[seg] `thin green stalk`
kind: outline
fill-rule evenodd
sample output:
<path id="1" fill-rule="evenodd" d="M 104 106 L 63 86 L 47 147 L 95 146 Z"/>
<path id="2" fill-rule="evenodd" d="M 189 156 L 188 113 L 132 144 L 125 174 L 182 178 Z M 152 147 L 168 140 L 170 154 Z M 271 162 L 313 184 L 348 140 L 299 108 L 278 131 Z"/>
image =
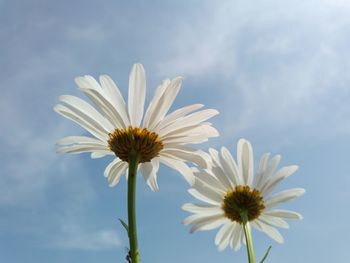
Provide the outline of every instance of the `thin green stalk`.
<path id="1" fill-rule="evenodd" d="M 250 225 L 248 220 L 248 216 L 246 211 L 245 211 L 241 213 L 241 217 L 243 221 L 243 226 L 245 235 L 247 250 L 248 255 L 248 259 L 249 263 L 256 263 L 255 258 L 253 245 L 251 232 Z"/>
<path id="2" fill-rule="evenodd" d="M 136 224 L 136 186 L 137 170 L 139 159 L 136 154 L 130 156 L 129 160 L 128 183 L 128 230 L 130 246 L 130 255 L 133 263 L 140 263 L 140 257 L 138 249 L 137 233 Z"/>

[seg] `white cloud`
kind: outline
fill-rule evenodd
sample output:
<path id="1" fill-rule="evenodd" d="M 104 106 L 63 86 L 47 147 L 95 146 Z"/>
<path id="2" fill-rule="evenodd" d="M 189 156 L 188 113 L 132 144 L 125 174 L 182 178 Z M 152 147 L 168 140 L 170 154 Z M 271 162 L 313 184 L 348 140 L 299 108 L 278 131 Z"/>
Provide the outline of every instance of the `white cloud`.
<path id="1" fill-rule="evenodd" d="M 225 134 L 239 134 L 250 129 L 267 129 L 276 131 L 296 127 L 304 130 L 304 134 L 314 134 L 316 129 L 320 136 L 328 136 L 337 132 L 350 134 L 349 122 L 339 123 L 339 119 L 345 119 L 350 112 L 348 87 L 350 83 L 349 73 L 350 67 L 350 54 L 348 50 L 349 36 L 346 31 L 350 24 L 350 18 L 347 14 L 350 10 L 350 5 L 345 1 L 302 1 L 278 2 L 272 1 L 258 1 L 253 5 L 244 1 L 225 1 L 207 6 L 200 16 L 195 14 L 192 18 L 190 28 L 187 23 L 182 23 L 172 40 L 173 54 L 158 65 L 159 71 L 173 74 L 193 75 L 196 79 L 217 78 L 221 86 L 217 87 L 215 97 L 219 93 L 221 112 L 224 120 Z M 327 119 L 329 126 L 320 128 Z M 201 90 L 209 95 L 213 95 L 211 91 Z"/>
<path id="2" fill-rule="evenodd" d="M 82 229 L 76 225 L 64 225 L 61 232 L 60 236 L 57 236 L 55 240 L 51 243 L 51 247 L 64 249 L 83 250 L 93 251 L 102 250 L 114 249 L 120 246 L 121 242 L 117 232 L 114 230 L 107 229 L 102 230 L 90 231 L 86 229 Z"/>

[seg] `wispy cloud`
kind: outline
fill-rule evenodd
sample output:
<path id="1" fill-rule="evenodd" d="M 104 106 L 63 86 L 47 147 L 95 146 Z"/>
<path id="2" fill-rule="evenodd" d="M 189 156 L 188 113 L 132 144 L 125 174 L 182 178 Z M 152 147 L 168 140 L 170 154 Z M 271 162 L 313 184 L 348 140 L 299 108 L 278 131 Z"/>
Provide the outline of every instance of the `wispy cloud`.
<path id="1" fill-rule="evenodd" d="M 340 15 L 350 11 L 350 5 L 345 1 L 330 1 L 286 2 L 266 1 L 252 4 L 242 1 L 224 1 L 219 4 L 207 6 L 201 16 L 194 15 L 191 27 L 182 24 L 174 35 L 174 53 L 158 65 L 160 71 L 178 72 L 198 78 L 225 79 L 226 83 L 218 80 L 219 86 L 214 89 L 223 94 L 220 99 L 223 115 L 228 108 L 233 113 L 223 117 L 226 134 L 239 134 L 249 129 L 271 127 L 277 131 L 297 126 L 303 129 L 305 135 L 315 133 L 314 128 L 322 126 L 326 118 L 330 125 L 317 132 L 323 137 L 336 133 L 350 133 L 349 123 L 339 123 L 339 119 L 346 118 L 350 112 L 348 87 L 350 80 L 348 73 L 350 66 L 350 53 L 345 43 L 349 43 L 350 37 L 346 32 L 350 22 L 349 16 Z M 209 90 L 202 89 L 201 92 L 212 94 Z"/>
<path id="2" fill-rule="evenodd" d="M 84 250 L 93 251 L 113 249 L 120 246 L 121 242 L 117 232 L 114 230 L 107 229 L 91 231 L 90 232 L 86 229 L 82 229 L 76 225 L 63 225 L 61 234 L 60 234 L 55 241 L 54 239 L 50 245 L 50 246 L 56 248 L 76 250 Z"/>

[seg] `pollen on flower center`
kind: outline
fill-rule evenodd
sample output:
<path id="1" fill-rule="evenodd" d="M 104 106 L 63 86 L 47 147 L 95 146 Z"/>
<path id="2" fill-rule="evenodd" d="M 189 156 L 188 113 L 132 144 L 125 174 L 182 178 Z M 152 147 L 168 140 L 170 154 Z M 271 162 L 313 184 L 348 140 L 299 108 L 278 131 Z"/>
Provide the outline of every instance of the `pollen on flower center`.
<path id="1" fill-rule="evenodd" d="M 129 158 L 131 154 L 137 154 L 139 157 L 139 163 L 148 162 L 153 158 L 156 157 L 163 148 L 163 144 L 160 139 L 158 133 L 148 131 L 146 128 L 133 128 L 131 126 L 125 129 L 116 129 L 111 133 L 109 133 L 109 138 L 108 142 L 110 150 L 114 152 L 120 159 L 124 161 L 129 162 Z"/>
<path id="2" fill-rule="evenodd" d="M 264 203 L 259 191 L 255 189 L 251 190 L 249 186 L 244 186 L 240 185 L 235 187 L 235 190 L 226 194 L 223 201 L 222 205 L 222 209 L 223 209 L 226 217 L 233 221 L 235 221 L 241 224 L 243 221 L 241 217 L 241 212 L 246 212 L 248 217 L 249 221 L 253 220 L 259 217 L 261 213 L 261 211 L 265 208 Z"/>

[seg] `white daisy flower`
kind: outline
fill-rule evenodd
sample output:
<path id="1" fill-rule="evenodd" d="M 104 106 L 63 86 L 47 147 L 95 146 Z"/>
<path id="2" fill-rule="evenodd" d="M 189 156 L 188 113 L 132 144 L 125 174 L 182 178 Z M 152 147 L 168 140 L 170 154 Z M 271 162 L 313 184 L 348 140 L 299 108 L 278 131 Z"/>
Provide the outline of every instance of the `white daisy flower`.
<path id="1" fill-rule="evenodd" d="M 204 105 L 195 104 L 181 108 L 167 114 L 181 87 L 182 78 L 178 77 L 172 80 L 164 80 L 157 90 L 144 115 L 144 106 L 146 91 L 146 84 L 144 68 L 141 64 L 135 64 L 130 72 L 129 83 L 128 105 L 127 107 L 119 89 L 110 77 L 106 75 L 100 76 L 100 84 L 91 76 L 78 77 L 74 80 L 78 86 L 96 106 L 95 108 L 80 98 L 69 95 L 64 95 L 59 98 L 62 103 L 55 106 L 54 110 L 63 116 L 75 122 L 88 131 L 94 137 L 78 136 L 65 137 L 57 142 L 57 152 L 62 153 L 79 153 L 90 152 L 92 158 L 99 158 L 109 154 L 117 156 L 106 168 L 104 174 L 107 178 L 110 186 L 115 186 L 119 181 L 121 176 L 128 169 L 129 153 L 136 153 L 139 157 L 139 167 L 147 183 L 153 191 L 158 191 L 157 174 L 160 162 L 179 171 L 189 183 L 193 184 L 193 173 L 184 161 L 191 161 L 199 165 L 206 165 L 207 155 L 202 151 L 193 149 L 185 144 L 195 144 L 207 141 L 209 137 L 217 137 L 219 132 L 205 121 L 219 113 L 213 109 L 200 110 Z"/>
<path id="2" fill-rule="evenodd" d="M 185 219 L 183 223 L 192 225 L 191 232 L 202 230 L 209 230 L 221 227 L 216 236 L 215 243 L 220 251 L 226 248 L 228 245 L 235 250 L 240 249 L 242 242 L 245 242 L 244 236 L 243 221 L 241 216 L 243 211 L 247 216 L 248 222 L 255 228 L 265 233 L 273 239 L 280 243 L 283 243 L 283 237 L 275 227 L 288 228 L 289 226 L 285 219 L 303 219 L 300 214 L 292 211 L 277 209 L 275 207 L 280 204 L 293 199 L 303 194 L 305 190 L 301 188 L 296 188 L 290 189 L 271 195 L 271 193 L 280 182 L 294 173 L 299 167 L 294 165 L 284 167 L 276 171 L 281 156 L 277 155 L 269 160 L 269 154 L 264 154 L 260 161 L 258 170 L 253 177 L 253 152 L 251 144 L 246 140 L 242 139 L 238 141 L 237 152 L 237 163 L 233 158 L 229 151 L 223 146 L 220 153 L 213 149 L 209 149 L 212 160 L 212 164 L 211 168 L 200 171 L 196 168 L 195 177 L 195 183 L 188 192 L 193 196 L 205 204 L 195 204 L 187 203 L 181 208 L 194 214 Z"/>

